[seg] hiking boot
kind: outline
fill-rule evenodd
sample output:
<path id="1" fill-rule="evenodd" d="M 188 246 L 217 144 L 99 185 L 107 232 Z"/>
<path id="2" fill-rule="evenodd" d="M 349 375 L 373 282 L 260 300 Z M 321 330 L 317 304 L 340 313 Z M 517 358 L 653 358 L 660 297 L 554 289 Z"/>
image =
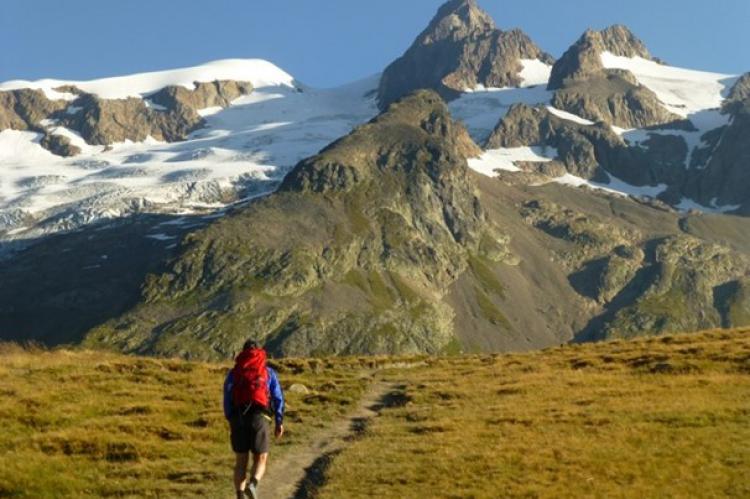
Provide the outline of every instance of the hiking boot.
<path id="1" fill-rule="evenodd" d="M 257 490 L 257 484 L 253 483 L 250 483 L 245 490 L 245 495 L 246 495 L 248 499 L 257 499 L 259 498 Z"/>

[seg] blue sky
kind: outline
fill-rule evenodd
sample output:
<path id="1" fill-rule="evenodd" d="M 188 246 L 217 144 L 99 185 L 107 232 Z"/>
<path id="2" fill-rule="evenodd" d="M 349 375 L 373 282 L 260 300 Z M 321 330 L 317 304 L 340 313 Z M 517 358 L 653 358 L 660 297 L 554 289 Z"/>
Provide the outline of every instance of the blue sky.
<path id="1" fill-rule="evenodd" d="M 273 61 L 304 83 L 315 86 L 332 86 L 382 71 L 385 65 L 401 54 L 431 19 L 442 0 L 11 0 L 0 0 L 0 80 L 50 78 L 83 79 L 194 65 L 216 59 L 235 57 L 258 57 Z M 587 27 L 601 28 L 614 23 L 624 23 L 646 42 L 652 53 L 675 65 L 732 73 L 750 72 L 750 0 L 480 0 L 480 5 L 491 14 L 502 29 L 521 27 L 544 49 L 558 57 Z"/>

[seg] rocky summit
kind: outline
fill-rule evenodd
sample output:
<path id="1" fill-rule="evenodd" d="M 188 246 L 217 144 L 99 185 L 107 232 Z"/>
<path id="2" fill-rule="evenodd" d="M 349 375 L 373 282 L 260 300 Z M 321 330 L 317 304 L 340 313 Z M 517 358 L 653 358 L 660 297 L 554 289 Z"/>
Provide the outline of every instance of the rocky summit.
<path id="1" fill-rule="evenodd" d="M 555 107 L 593 121 L 601 121 L 624 128 L 640 128 L 656 125 L 662 125 L 680 121 L 680 117 L 669 112 L 662 105 L 654 92 L 638 83 L 634 75 L 625 69 L 605 69 L 601 56 L 605 52 L 621 57 L 653 60 L 644 44 L 624 26 L 616 25 L 601 31 L 588 30 L 553 66 L 548 85 L 548 89 L 556 91 L 552 102 Z"/>
<path id="2" fill-rule="evenodd" d="M 381 109 L 385 109 L 389 104 L 416 89 L 427 88 L 435 90 L 445 99 L 456 98 L 463 91 L 480 86 L 491 88 L 519 86 L 522 82 L 522 59 L 535 60 L 551 64 L 554 58 L 544 52 L 521 30 L 502 31 L 497 29 L 491 17 L 478 7 L 475 0 L 451 0 L 440 8 L 436 16 L 401 58 L 389 65 L 383 73 L 378 91 L 378 99 Z"/>
<path id="3" fill-rule="evenodd" d="M 563 88 L 567 80 L 582 80 L 605 70 L 599 55 L 606 51 L 616 55 L 630 58 L 637 57 L 654 60 L 643 42 L 634 35 L 627 27 L 620 25 L 615 25 L 600 31 L 587 30 L 576 43 L 569 48 L 554 65 L 548 85 L 551 90 Z"/>
<path id="4" fill-rule="evenodd" d="M 103 347 L 131 353 L 210 359 L 230 358 L 251 332 L 276 356 L 520 351 L 578 342 L 750 325 L 750 183 L 750 75 L 729 75 L 672 67 L 651 54 L 644 43 L 624 25 L 586 31 L 556 61 L 519 30 L 502 31 L 474 0 L 448 1 L 406 52 L 380 75 L 332 89 L 310 88 L 265 60 L 228 60 L 185 69 L 83 82 L 0 82 L 0 339 Z"/>

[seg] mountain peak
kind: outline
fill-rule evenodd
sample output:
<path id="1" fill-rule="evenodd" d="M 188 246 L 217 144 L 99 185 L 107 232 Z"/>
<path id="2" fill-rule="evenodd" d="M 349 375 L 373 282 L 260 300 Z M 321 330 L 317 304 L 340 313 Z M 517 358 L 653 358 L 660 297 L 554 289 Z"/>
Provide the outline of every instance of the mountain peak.
<path id="1" fill-rule="evenodd" d="M 602 44 L 606 51 L 618 56 L 627 57 L 640 57 L 650 60 L 654 60 L 644 43 L 626 26 L 617 24 L 619 25 L 613 25 L 599 32 Z"/>
<path id="2" fill-rule="evenodd" d="M 601 58 L 602 53 L 609 52 L 617 56 L 628 57 L 640 57 L 650 60 L 654 60 L 642 41 L 638 38 L 625 25 L 614 25 L 600 31 L 589 29 L 571 46 L 555 64 L 552 71 L 548 87 L 551 90 L 562 88 L 566 79 L 572 80 L 584 78 L 604 70 Z"/>
<path id="3" fill-rule="evenodd" d="M 496 29 L 493 19 L 477 5 L 476 0 L 451 0 L 441 7 L 426 29 L 419 37 L 426 43 L 431 43 L 448 38 L 462 38 L 470 34 L 484 32 Z"/>
<path id="4" fill-rule="evenodd" d="M 445 99 L 452 99 L 462 92 L 480 85 L 487 87 L 518 87 L 524 82 L 521 76 L 523 59 L 537 59 L 549 64 L 553 62 L 552 57 L 542 51 L 529 37 L 519 30 L 505 32 L 498 29 L 490 16 L 478 6 L 474 0 L 451 0 L 440 8 L 428 26 L 417 38 L 410 48 L 384 71 L 378 94 L 381 110 L 387 109 L 388 105 L 415 90 L 425 88 L 435 90 Z"/>

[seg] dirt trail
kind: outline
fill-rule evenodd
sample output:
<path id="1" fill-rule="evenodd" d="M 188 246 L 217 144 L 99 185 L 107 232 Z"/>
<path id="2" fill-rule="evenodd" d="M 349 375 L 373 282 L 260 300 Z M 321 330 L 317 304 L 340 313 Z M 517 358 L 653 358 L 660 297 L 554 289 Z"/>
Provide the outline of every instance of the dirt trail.
<path id="1" fill-rule="evenodd" d="M 347 446 L 347 440 L 365 427 L 369 419 L 377 415 L 378 406 L 397 386 L 376 380 L 368 389 L 354 410 L 344 418 L 336 421 L 315 435 L 309 445 L 291 450 L 276 460 L 271 452 L 268 470 L 259 490 L 262 499 L 300 499 L 308 497 L 306 490 L 322 483 L 325 468 L 336 455 Z"/>

